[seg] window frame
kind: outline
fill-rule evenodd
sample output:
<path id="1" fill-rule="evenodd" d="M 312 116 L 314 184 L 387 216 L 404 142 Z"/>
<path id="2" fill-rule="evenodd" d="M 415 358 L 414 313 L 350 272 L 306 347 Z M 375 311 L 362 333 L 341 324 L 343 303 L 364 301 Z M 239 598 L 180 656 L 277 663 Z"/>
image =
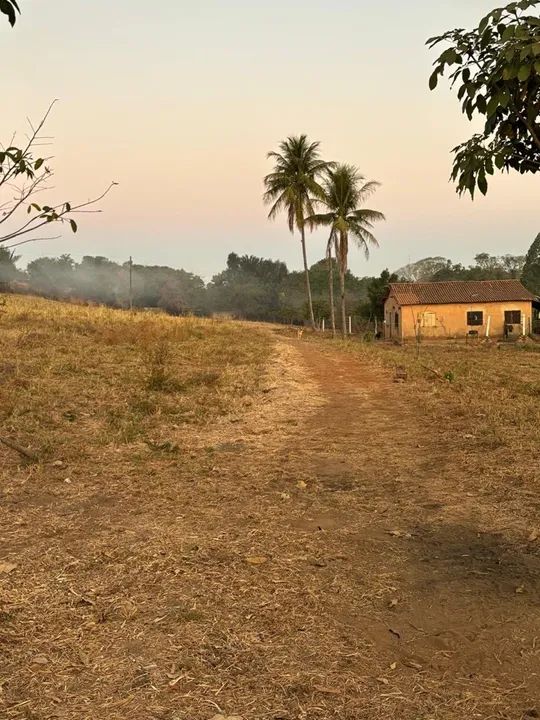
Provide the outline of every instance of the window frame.
<path id="1" fill-rule="evenodd" d="M 484 324 L 484 310 L 474 310 L 472 311 L 467 311 L 466 316 L 466 322 L 468 328 L 473 327 L 482 327 Z M 473 318 L 470 316 L 479 316 L 479 322 L 475 320 L 473 323 Z"/>
<path id="2" fill-rule="evenodd" d="M 419 313 L 417 317 L 418 325 L 421 328 L 437 328 L 437 316 L 435 312 L 431 311 L 424 311 Z M 429 322 L 426 321 L 429 320 Z"/>
<path id="3" fill-rule="evenodd" d="M 504 310 L 504 321 L 505 325 L 516 325 L 521 326 L 523 319 L 523 314 L 521 310 Z M 511 314 L 519 314 L 519 321 L 511 320 L 507 320 L 507 316 Z"/>

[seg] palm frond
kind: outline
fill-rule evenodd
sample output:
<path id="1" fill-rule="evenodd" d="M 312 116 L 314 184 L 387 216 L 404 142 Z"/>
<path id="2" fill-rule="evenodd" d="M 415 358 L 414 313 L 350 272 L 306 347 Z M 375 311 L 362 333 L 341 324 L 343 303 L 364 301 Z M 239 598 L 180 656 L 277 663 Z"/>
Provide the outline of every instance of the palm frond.
<path id="1" fill-rule="evenodd" d="M 306 222 L 309 223 L 315 227 L 322 226 L 329 226 L 333 224 L 335 217 L 333 213 L 325 213 L 323 214 L 314 214 L 306 218 Z"/>
<path id="2" fill-rule="evenodd" d="M 385 215 L 381 212 L 369 209 L 364 208 L 352 211 L 348 217 L 355 222 L 363 222 L 368 223 L 371 225 L 375 222 L 383 221 L 387 220 L 386 219 Z"/>
<path id="3" fill-rule="evenodd" d="M 364 251 L 364 254 L 367 260 L 370 254 L 370 246 L 377 247 L 380 245 L 372 233 L 364 226 L 357 223 L 350 224 L 349 230 L 351 237 L 357 246 Z"/>
<path id="4" fill-rule="evenodd" d="M 359 196 L 362 201 L 374 193 L 381 185 L 381 183 L 377 181 L 368 181 L 358 190 Z"/>
<path id="5" fill-rule="evenodd" d="M 274 161 L 274 170 L 264 178 L 265 191 L 263 197 L 264 203 L 272 206 L 268 217 L 273 218 L 281 211 L 286 212 L 289 229 L 293 232 L 295 225 L 299 230 L 305 226 L 305 217 L 314 215 L 318 203 L 323 201 L 325 194 L 321 181 L 328 165 L 319 155 L 320 142 L 309 142 L 306 135 L 289 137 L 280 143 L 278 152 L 270 151 L 266 157 Z"/>

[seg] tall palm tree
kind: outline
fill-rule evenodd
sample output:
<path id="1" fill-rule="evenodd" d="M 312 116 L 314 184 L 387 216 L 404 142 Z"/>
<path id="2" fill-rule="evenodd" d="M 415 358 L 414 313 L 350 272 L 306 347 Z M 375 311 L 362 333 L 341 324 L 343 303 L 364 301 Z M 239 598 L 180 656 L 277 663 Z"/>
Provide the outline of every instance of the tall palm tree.
<path id="1" fill-rule="evenodd" d="M 357 168 L 351 165 L 341 164 L 328 169 L 324 189 L 324 195 L 319 202 L 328 212 L 310 215 L 305 221 L 316 226 L 326 226 L 331 228 L 330 243 L 333 236 L 336 258 L 339 272 L 341 297 L 341 322 L 343 338 L 347 336 L 346 319 L 345 286 L 345 277 L 348 267 L 349 240 L 354 241 L 357 246 L 364 250 L 366 257 L 369 257 L 370 246 L 379 246 L 372 232 L 374 222 L 386 220 L 382 212 L 360 207 L 366 199 L 381 185 L 375 181 L 366 181 Z"/>
<path id="2" fill-rule="evenodd" d="M 295 228 L 300 234 L 305 274 L 306 289 L 311 325 L 315 329 L 315 320 L 314 316 L 305 239 L 306 217 L 314 215 L 316 202 L 325 195 L 321 183 L 322 177 L 331 165 L 320 158 L 319 150 L 320 142 L 309 142 L 307 136 L 303 135 L 289 137 L 279 145 L 279 152 L 268 152 L 268 158 L 274 161 L 274 170 L 264 178 L 265 189 L 264 198 L 265 203 L 271 206 L 268 217 L 273 220 L 282 211 L 287 214 L 287 221 L 290 232 L 294 234 Z"/>

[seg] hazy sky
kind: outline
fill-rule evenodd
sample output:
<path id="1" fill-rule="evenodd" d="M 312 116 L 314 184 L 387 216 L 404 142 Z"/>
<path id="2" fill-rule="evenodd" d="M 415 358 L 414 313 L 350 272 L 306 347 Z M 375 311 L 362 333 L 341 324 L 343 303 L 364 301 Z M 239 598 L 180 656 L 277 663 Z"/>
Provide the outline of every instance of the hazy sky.
<path id="1" fill-rule="evenodd" d="M 468 262 L 477 251 L 523 253 L 538 233 L 538 178 L 504 175 L 495 179 L 487 199 L 459 199 L 448 179 L 451 166 L 450 147 L 467 138 L 473 128 L 461 116 L 457 100 L 446 87 L 433 94 L 426 88 L 433 58 L 423 44 L 427 37 L 450 28 L 470 25 L 497 4 L 496 0 L 385 0 L 227 0 L 159 0 L 20 0 L 23 13 L 13 31 L 4 20 L 0 25 L 1 100 L 0 139 L 7 139 L 18 128 L 24 129 L 25 117 L 38 118 L 51 99 L 60 98 L 47 130 L 54 136 L 55 199 L 75 201 L 97 194 L 113 179 L 121 183 L 102 205 L 103 214 L 81 217 L 81 230 L 75 237 L 66 231 L 62 239 L 23 247 L 23 261 L 44 254 L 103 254 L 120 261 L 132 254 L 137 262 L 183 267 L 208 277 L 223 267 L 229 250 L 283 259 L 294 269 L 301 265 L 300 244 L 287 231 L 283 220 L 269 224 L 261 200 L 263 175 L 270 169 L 264 155 L 286 136 L 303 132 L 322 142 L 325 157 L 357 164 L 365 175 L 384 183 L 369 205 L 386 213 L 388 222 L 376 228 L 380 245 L 367 264 L 360 252 L 352 251 L 351 266 L 357 274 L 372 274 L 427 255 L 440 254 Z M 323 256 L 324 236 L 315 234 L 308 242 L 311 262 Z"/>

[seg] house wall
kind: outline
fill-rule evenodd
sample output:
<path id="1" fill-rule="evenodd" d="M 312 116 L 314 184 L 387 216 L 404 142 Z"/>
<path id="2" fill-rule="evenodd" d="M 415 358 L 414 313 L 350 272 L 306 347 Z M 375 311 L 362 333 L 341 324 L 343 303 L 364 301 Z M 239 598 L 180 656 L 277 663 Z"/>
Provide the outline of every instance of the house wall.
<path id="1" fill-rule="evenodd" d="M 521 311 L 521 327 L 514 326 L 514 334 L 521 335 L 524 320 L 526 333 L 531 332 L 532 302 L 511 302 L 409 306 L 399 307 L 394 298 L 390 297 L 385 304 L 385 338 L 390 339 L 415 339 L 418 329 L 422 338 L 443 338 L 464 337 L 471 331 L 476 331 L 480 337 L 485 337 L 487 333 L 488 318 L 490 318 L 489 337 L 504 337 L 505 311 Z M 467 312 L 483 312 L 483 325 L 467 326 Z M 396 314 L 398 319 L 396 325 Z"/>
<path id="2" fill-rule="evenodd" d="M 399 340 L 403 338 L 402 332 L 401 309 L 393 297 L 389 297 L 385 303 L 385 307 L 384 322 L 385 322 L 384 331 L 385 339 L 397 339 Z"/>

